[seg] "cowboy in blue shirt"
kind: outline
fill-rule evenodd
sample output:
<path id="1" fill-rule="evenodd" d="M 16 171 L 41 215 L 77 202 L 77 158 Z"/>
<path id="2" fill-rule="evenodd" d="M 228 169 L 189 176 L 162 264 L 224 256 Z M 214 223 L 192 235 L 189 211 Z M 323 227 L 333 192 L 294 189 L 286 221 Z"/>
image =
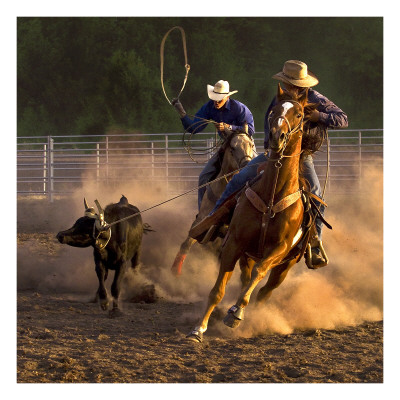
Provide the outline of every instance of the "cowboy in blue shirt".
<path id="1" fill-rule="evenodd" d="M 328 128 L 330 129 L 345 128 L 348 126 L 348 119 L 346 114 L 330 100 L 321 94 L 311 88 L 319 83 L 317 77 L 308 69 L 306 64 L 297 60 L 289 60 L 284 63 L 283 70 L 272 77 L 280 81 L 284 89 L 301 91 L 310 88 L 308 92 L 308 101 L 311 103 L 318 103 L 317 109 L 313 111 L 309 119 L 309 127 L 310 131 L 323 131 Z M 242 188 L 246 183 L 256 176 L 259 165 L 268 160 L 269 134 L 269 128 L 268 119 L 270 111 L 276 101 L 274 97 L 265 115 L 265 123 L 264 128 L 265 136 L 264 143 L 265 153 L 260 154 L 248 163 L 245 168 L 235 175 L 229 183 L 209 216 L 199 223 L 199 227 L 207 229 L 221 217 L 217 214 L 224 212 L 219 208 L 229 196 Z M 320 197 L 322 193 L 320 183 L 314 167 L 312 156 L 308 154 L 303 161 L 303 175 L 310 184 L 310 192 Z M 322 255 L 319 247 L 312 248 L 312 265 L 317 268 L 327 265 L 327 261 Z M 323 222 L 317 217 L 316 225 L 318 240 L 321 244 Z M 324 207 L 321 203 L 320 210 L 322 216 L 324 213 Z"/>
<path id="2" fill-rule="evenodd" d="M 251 138 L 254 133 L 254 121 L 253 116 L 249 109 L 242 103 L 229 97 L 238 91 L 229 91 L 229 82 L 220 80 L 213 86 L 207 84 L 207 89 L 210 100 L 200 108 L 192 121 L 177 98 L 171 102 L 180 115 L 182 124 L 186 131 L 194 134 L 203 131 L 209 122 L 213 122 L 217 130 L 220 137 L 224 137 L 235 131 L 246 132 Z M 220 170 L 220 165 L 218 153 L 215 153 L 209 160 L 200 174 L 198 185 L 201 186 L 212 180 L 216 176 Z M 205 186 L 198 191 L 198 205 L 199 209 L 206 189 Z"/>

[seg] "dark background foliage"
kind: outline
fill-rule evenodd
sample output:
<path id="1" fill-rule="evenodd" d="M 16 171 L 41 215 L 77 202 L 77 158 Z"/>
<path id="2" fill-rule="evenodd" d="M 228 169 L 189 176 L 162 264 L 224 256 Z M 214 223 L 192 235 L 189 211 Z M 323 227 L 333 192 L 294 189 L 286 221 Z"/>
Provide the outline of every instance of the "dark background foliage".
<path id="1" fill-rule="evenodd" d="M 181 101 L 189 114 L 193 114 L 207 101 L 206 86 L 222 79 L 230 81 L 231 89 L 240 91 L 234 97 L 244 103 L 254 112 L 256 131 L 262 131 L 265 110 L 276 91 L 277 82 L 270 77 L 281 69 L 285 60 L 296 59 L 304 61 L 320 80 L 317 90 L 327 96 L 349 115 L 349 129 L 383 128 L 383 18 L 377 17 L 236 17 L 232 18 L 200 17 L 25 17 L 17 19 L 17 120 L 18 136 L 50 135 L 103 134 L 116 129 L 128 132 L 183 132 L 178 116 L 163 96 L 160 80 L 160 44 L 165 33 L 174 26 L 182 26 L 186 33 L 190 73 Z M 167 94 L 170 99 L 177 95 L 182 85 L 185 72 L 182 42 L 179 30 L 174 30 L 167 39 L 165 50 L 164 81 Z"/>

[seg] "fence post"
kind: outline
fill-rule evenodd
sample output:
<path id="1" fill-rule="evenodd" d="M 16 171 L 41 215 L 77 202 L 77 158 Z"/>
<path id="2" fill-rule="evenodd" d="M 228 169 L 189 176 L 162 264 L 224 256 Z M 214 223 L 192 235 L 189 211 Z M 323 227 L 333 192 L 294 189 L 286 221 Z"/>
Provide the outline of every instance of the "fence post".
<path id="1" fill-rule="evenodd" d="M 154 156 L 154 142 L 151 142 L 151 164 L 152 166 L 151 175 L 154 180 L 155 173 L 154 168 L 155 168 L 154 161 L 155 161 Z"/>
<path id="2" fill-rule="evenodd" d="M 167 192 L 167 197 L 169 193 L 169 176 L 168 165 L 169 157 L 168 150 L 169 152 L 168 145 L 168 137 L 169 136 L 165 135 L 165 156 L 166 154 L 165 160 L 166 178 Z"/>
<path id="3" fill-rule="evenodd" d="M 47 189 L 47 166 L 48 168 L 47 161 L 47 144 L 44 144 L 43 147 L 43 193 L 45 196 Z"/>
<path id="4" fill-rule="evenodd" d="M 96 183 L 98 183 L 100 174 L 100 144 L 98 143 L 96 143 Z"/>
<path id="5" fill-rule="evenodd" d="M 109 172 L 109 143 L 108 136 L 106 136 L 106 146 L 105 150 L 106 156 L 106 180 L 108 186 Z"/>
<path id="6" fill-rule="evenodd" d="M 48 183 L 48 197 L 50 202 L 53 202 L 54 180 L 54 152 L 53 154 L 54 146 L 54 139 L 49 136 L 48 137 Z"/>
<path id="7" fill-rule="evenodd" d="M 358 145 L 359 149 L 358 154 L 359 152 L 358 162 L 359 166 L 358 171 L 359 174 L 358 179 L 358 185 L 360 189 L 362 185 L 361 183 L 362 169 L 362 133 L 360 130 L 358 133 Z"/>
<path id="8" fill-rule="evenodd" d="M 214 146 L 216 146 L 216 139 L 207 139 L 206 141 L 207 155 L 207 159 L 211 159 L 214 153 Z"/>

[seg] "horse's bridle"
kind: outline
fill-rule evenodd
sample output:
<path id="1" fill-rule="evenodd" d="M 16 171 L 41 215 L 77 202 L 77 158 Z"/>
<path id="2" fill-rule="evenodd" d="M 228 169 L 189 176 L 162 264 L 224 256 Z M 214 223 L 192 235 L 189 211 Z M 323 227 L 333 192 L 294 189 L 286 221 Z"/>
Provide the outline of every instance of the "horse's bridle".
<path id="1" fill-rule="evenodd" d="M 252 157 L 247 155 L 243 156 L 238 162 L 234 156 L 234 152 L 231 146 L 230 145 L 231 141 L 234 136 L 247 136 L 251 141 L 251 137 L 248 134 L 240 132 L 238 133 L 233 132 L 228 138 L 228 142 L 227 145 L 229 145 L 229 149 L 231 153 L 233 158 L 236 162 L 238 166 L 239 170 L 240 169 L 243 162 L 247 160 L 249 161 L 247 162 L 251 161 Z"/>
<path id="2" fill-rule="evenodd" d="M 281 149 L 279 153 L 280 153 L 282 157 L 287 157 L 289 156 L 284 156 L 283 153 L 292 134 L 293 134 L 301 130 L 302 130 L 303 126 L 304 118 L 304 108 L 302 104 L 295 100 L 283 100 L 280 102 L 288 102 L 290 103 L 299 105 L 301 109 L 302 116 L 300 121 L 296 127 L 292 128 L 290 123 L 287 117 L 283 115 L 280 115 L 275 118 L 274 118 L 271 123 L 271 120 L 269 115 L 268 120 L 269 130 L 271 130 L 271 125 L 276 121 L 279 119 L 283 119 L 286 123 L 289 129 L 288 130 L 285 134 L 284 140 L 284 144 Z"/>

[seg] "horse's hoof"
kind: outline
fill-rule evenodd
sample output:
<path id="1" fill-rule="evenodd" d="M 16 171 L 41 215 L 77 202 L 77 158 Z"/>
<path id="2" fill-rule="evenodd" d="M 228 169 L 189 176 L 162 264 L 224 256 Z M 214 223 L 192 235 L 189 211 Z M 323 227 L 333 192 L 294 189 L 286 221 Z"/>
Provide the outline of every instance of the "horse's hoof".
<path id="1" fill-rule="evenodd" d="M 114 318 L 123 316 L 123 312 L 121 310 L 117 308 L 113 308 L 113 309 L 109 311 L 109 318 Z"/>
<path id="2" fill-rule="evenodd" d="M 223 323 L 227 326 L 233 329 L 239 326 L 241 320 L 235 317 L 232 313 L 228 313 L 223 320 Z"/>
<path id="3" fill-rule="evenodd" d="M 103 302 L 102 301 L 100 305 L 102 310 L 104 311 L 108 310 L 109 304 L 109 302 L 107 301 Z"/>
<path id="4" fill-rule="evenodd" d="M 231 328 L 236 328 L 240 323 L 243 318 L 244 314 L 244 309 L 239 307 L 235 305 L 228 310 L 228 313 L 223 320 L 224 324 Z"/>
<path id="5" fill-rule="evenodd" d="M 186 337 L 188 339 L 192 341 L 197 343 L 201 343 L 203 340 L 203 333 L 197 330 L 193 330 L 193 331 L 189 333 Z"/>

